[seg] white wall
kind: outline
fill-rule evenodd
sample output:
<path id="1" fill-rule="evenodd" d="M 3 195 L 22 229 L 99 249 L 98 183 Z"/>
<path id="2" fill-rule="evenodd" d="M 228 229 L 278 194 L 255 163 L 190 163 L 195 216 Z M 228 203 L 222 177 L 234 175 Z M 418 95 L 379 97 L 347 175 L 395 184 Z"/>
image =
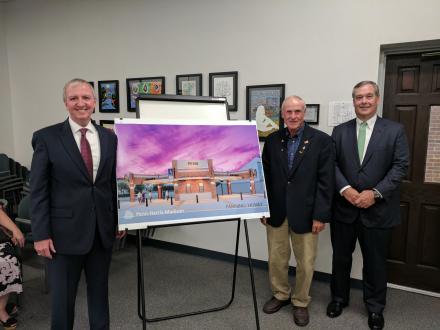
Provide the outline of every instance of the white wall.
<path id="1" fill-rule="evenodd" d="M 4 14 L 4 4 L 0 2 L 0 153 L 5 153 L 10 157 L 14 157 L 14 142 L 12 124 L 12 117 L 10 92 L 7 51 L 6 38 L 6 28 Z"/>
<path id="2" fill-rule="evenodd" d="M 437 39 L 440 34 L 440 0 L 422 0 L 416 3 L 411 0 L 330 1 L 326 0 L 275 0 L 271 1 L 255 0 L 160 0 L 88 0 L 69 1 L 55 0 L 17 0 L 4 4 L 7 10 L 6 33 L 12 109 L 13 134 L 16 158 L 29 166 L 31 155 L 30 142 L 32 131 L 64 119 L 66 115 L 61 98 L 61 88 L 69 78 L 80 77 L 90 80 L 120 79 L 121 116 L 132 117 L 126 113 L 125 96 L 125 78 L 165 75 L 167 93 L 175 93 L 175 74 L 203 73 L 203 94 L 208 95 L 208 72 L 239 70 L 238 112 L 231 117 L 245 119 L 245 86 L 256 84 L 286 83 L 286 94 L 299 94 L 309 103 L 321 103 L 320 129 L 330 132 L 332 128 L 326 127 L 328 102 L 334 100 L 350 100 L 351 87 L 357 82 L 366 79 L 377 80 L 379 70 L 379 49 L 381 44 Z M 233 253 L 234 226 L 226 224 L 203 225 L 159 229 L 156 238 L 204 248 Z M 265 231 L 258 221 L 250 221 L 250 231 L 253 257 L 267 260 Z M 331 271 L 331 249 L 328 229 L 321 236 L 316 270 L 326 272 Z M 361 277 L 361 259 L 357 256 L 354 263 L 353 276 Z M 112 118 L 112 114 L 98 114 L 96 118 Z M 245 255 L 243 239 L 240 255 Z M 0 53 L 2 41 L 0 32 Z"/>

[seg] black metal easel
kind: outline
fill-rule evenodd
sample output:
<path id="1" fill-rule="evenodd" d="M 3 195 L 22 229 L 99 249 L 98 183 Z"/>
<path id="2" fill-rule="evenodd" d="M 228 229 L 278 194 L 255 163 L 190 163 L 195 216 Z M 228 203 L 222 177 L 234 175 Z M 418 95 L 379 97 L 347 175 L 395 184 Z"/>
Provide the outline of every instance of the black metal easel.
<path id="1" fill-rule="evenodd" d="M 236 280 L 236 273 L 238 258 L 238 254 L 240 231 L 240 223 L 241 219 L 223 220 L 225 221 L 237 221 L 237 234 L 236 238 L 234 262 L 232 287 L 231 298 L 225 305 L 217 307 L 191 312 L 161 317 L 151 318 L 147 318 L 146 311 L 144 277 L 141 230 L 137 230 L 137 250 L 138 272 L 138 315 L 142 322 L 144 330 L 146 329 L 146 322 L 155 322 L 177 318 L 224 310 L 230 306 L 234 299 Z M 243 219 L 244 223 L 248 257 L 248 263 L 250 274 L 253 298 L 254 309 L 256 322 L 256 329 L 260 329 L 256 296 L 254 279 L 252 262 L 250 248 L 249 237 L 247 225 L 247 221 Z M 200 222 L 196 223 L 180 224 L 178 225 L 184 225 L 199 224 Z M 176 225 L 168 225 L 172 227 Z M 162 227 L 169 227 L 167 226 L 159 226 Z M 221 221 L 214 221 L 216 222 L 222 222 Z"/>

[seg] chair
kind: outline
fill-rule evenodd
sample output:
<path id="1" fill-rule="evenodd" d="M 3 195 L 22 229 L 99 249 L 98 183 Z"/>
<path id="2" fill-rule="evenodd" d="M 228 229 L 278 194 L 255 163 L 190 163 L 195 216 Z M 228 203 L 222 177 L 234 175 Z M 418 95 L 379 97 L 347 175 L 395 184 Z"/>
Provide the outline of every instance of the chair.
<path id="1" fill-rule="evenodd" d="M 15 218 L 15 222 L 22 232 L 25 238 L 25 243 L 29 243 L 33 245 L 34 241 L 32 235 L 30 215 L 30 196 L 26 194 L 21 201 L 18 206 L 18 217 Z M 48 270 L 46 258 L 43 257 L 39 257 L 43 263 L 44 267 L 44 287 L 43 292 L 47 294 L 49 290 L 48 275 Z"/>
<path id="2" fill-rule="evenodd" d="M 11 216 L 16 211 L 18 204 L 21 199 L 21 192 L 23 184 L 23 180 L 15 174 L 17 168 L 16 166 L 16 162 L 9 158 L 4 154 L 0 154 L 0 198 L 8 200 L 9 204 L 7 209 L 7 213 Z"/>

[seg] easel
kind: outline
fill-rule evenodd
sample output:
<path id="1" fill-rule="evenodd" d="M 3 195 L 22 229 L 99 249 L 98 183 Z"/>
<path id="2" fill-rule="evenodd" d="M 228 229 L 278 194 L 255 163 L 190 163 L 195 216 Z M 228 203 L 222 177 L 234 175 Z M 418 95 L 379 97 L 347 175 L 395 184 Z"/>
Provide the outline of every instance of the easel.
<path id="1" fill-rule="evenodd" d="M 225 98 L 197 96 L 165 95 L 142 95 L 137 98 L 136 103 L 136 118 L 140 119 L 173 120 L 179 119 L 184 120 L 209 120 L 215 123 L 224 120 L 229 120 L 228 106 Z M 238 263 L 238 252 L 240 232 L 240 221 L 244 222 L 245 233 L 248 257 L 248 263 L 251 280 L 255 316 L 257 329 L 260 329 L 253 271 L 247 224 L 247 220 L 236 218 L 234 219 L 218 220 L 158 226 L 151 226 L 146 229 L 153 228 L 197 224 L 201 223 L 218 222 L 237 221 L 237 233 L 235 247 L 232 290 L 230 300 L 222 306 L 174 315 L 152 318 L 147 318 L 146 312 L 143 258 L 142 245 L 142 229 L 136 229 L 137 233 L 138 292 L 138 313 L 139 317 L 142 321 L 143 329 L 146 329 L 146 322 L 155 322 L 212 312 L 223 310 L 229 307 L 233 301 L 235 292 L 237 261 Z M 201 106 L 196 107 L 197 104 Z"/>
<path id="2" fill-rule="evenodd" d="M 238 254 L 240 231 L 240 221 L 243 221 L 245 230 L 246 243 L 247 247 L 248 261 L 252 289 L 254 310 L 256 323 L 256 329 L 260 329 L 257 304 L 252 262 L 247 224 L 247 220 L 237 219 L 233 219 L 229 220 L 214 221 L 216 222 L 237 221 L 237 229 L 234 260 L 233 275 L 232 287 L 230 300 L 225 304 L 221 306 L 196 311 L 173 315 L 151 318 L 147 318 L 146 311 L 144 277 L 143 257 L 142 248 L 142 230 L 137 230 L 137 248 L 138 276 L 138 315 L 142 322 L 143 328 L 145 330 L 146 328 L 146 322 L 155 322 L 190 316 L 223 310 L 229 307 L 232 303 L 234 298 L 236 281 L 236 273 L 238 258 Z M 201 222 L 196 222 L 194 223 L 187 223 L 182 225 L 198 224 Z M 153 228 L 162 227 L 177 226 L 175 225 L 170 225 L 166 226 L 157 226 Z M 210 222 L 202 222 L 206 224 Z"/>

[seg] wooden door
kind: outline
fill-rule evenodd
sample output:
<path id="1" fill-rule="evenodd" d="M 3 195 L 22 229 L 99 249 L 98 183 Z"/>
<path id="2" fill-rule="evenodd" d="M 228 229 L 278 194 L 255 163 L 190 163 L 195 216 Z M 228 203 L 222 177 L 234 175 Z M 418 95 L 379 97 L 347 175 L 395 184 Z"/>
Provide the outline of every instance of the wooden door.
<path id="1" fill-rule="evenodd" d="M 440 57 L 440 53 L 420 54 L 393 55 L 387 56 L 385 78 L 383 116 L 404 124 L 407 133 L 410 151 L 410 166 L 407 177 L 401 187 L 401 210 L 402 224 L 394 229 L 388 260 L 389 282 L 430 291 L 440 292 Z"/>

